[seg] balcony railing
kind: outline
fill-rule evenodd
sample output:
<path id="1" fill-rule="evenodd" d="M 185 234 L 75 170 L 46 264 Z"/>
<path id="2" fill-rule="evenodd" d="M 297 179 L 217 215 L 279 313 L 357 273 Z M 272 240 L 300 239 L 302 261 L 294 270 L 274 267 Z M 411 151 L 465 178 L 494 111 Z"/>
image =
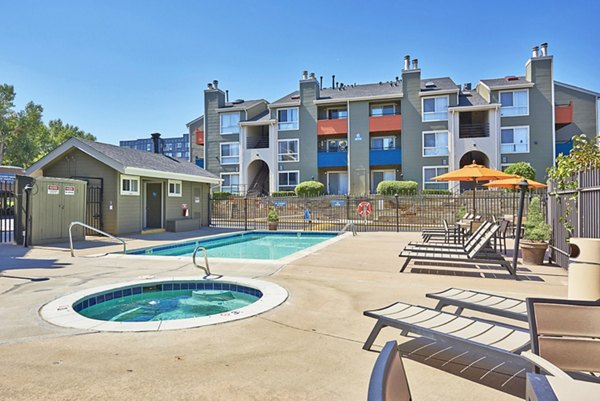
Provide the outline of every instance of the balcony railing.
<path id="1" fill-rule="evenodd" d="M 369 132 L 380 132 L 401 131 L 402 127 L 402 116 L 399 114 L 395 115 L 375 116 L 369 117 Z"/>
<path id="2" fill-rule="evenodd" d="M 344 118 L 345 119 L 332 119 L 328 120 L 326 119 L 317 121 L 317 135 L 323 135 L 348 134 L 348 120 Z"/>
<path id="3" fill-rule="evenodd" d="M 573 102 L 571 101 L 566 105 L 555 105 L 555 125 L 564 125 L 569 124 L 573 122 Z"/>
<path id="4" fill-rule="evenodd" d="M 469 138 L 490 137 L 490 127 L 489 123 L 473 123 L 471 124 L 459 124 L 459 138 L 463 139 L 464 138 Z"/>
<path id="5" fill-rule="evenodd" d="M 247 136 L 246 143 L 246 147 L 247 149 L 251 149 L 268 148 L 269 146 L 269 137 L 268 135 L 265 135 L 261 136 Z"/>
<path id="6" fill-rule="evenodd" d="M 401 149 L 400 147 L 388 148 L 383 148 L 379 147 L 375 148 L 372 147 L 369 152 L 369 166 L 388 165 L 396 165 L 401 164 L 402 158 Z"/>
<path id="7" fill-rule="evenodd" d="M 319 149 L 318 154 L 318 167 L 342 167 L 348 165 L 348 151 L 328 151 Z"/>

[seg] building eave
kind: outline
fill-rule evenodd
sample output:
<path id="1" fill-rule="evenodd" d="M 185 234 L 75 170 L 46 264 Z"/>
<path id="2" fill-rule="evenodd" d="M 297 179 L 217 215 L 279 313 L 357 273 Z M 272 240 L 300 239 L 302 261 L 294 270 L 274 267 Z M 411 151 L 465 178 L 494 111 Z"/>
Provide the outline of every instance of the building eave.
<path id="1" fill-rule="evenodd" d="M 572 85 L 557 81 L 553 81 L 556 85 L 561 86 L 568 89 L 576 91 L 600 98 L 600 93 Z"/>
<path id="2" fill-rule="evenodd" d="M 438 90 L 433 90 L 425 91 L 421 90 L 418 95 L 421 97 L 433 96 L 449 94 L 455 94 L 459 93 L 459 89 L 457 87 L 456 89 Z"/>
<path id="3" fill-rule="evenodd" d="M 318 99 L 313 101 L 314 104 L 335 104 L 351 102 L 358 101 L 367 101 L 388 100 L 392 100 L 404 98 L 402 94 L 388 94 L 390 95 L 385 95 L 367 96 L 346 98 L 328 99 Z"/>
<path id="4" fill-rule="evenodd" d="M 490 104 L 482 105 L 462 106 L 458 106 L 448 107 L 448 110 L 457 112 L 466 111 L 488 110 L 493 109 L 498 109 L 501 105 L 497 103 L 492 103 Z"/>
<path id="5" fill-rule="evenodd" d="M 140 168 L 134 167 L 125 167 L 123 174 L 148 177 L 152 178 L 169 179 L 187 181 L 202 183 L 215 184 L 222 182 L 222 179 L 218 178 L 214 178 L 197 175 L 178 173 L 167 172 L 149 169 Z"/>
<path id="6" fill-rule="evenodd" d="M 273 104 L 269 104 L 268 107 L 268 109 L 275 109 L 285 107 L 299 107 L 301 104 L 300 100 L 296 102 L 285 102 Z"/>

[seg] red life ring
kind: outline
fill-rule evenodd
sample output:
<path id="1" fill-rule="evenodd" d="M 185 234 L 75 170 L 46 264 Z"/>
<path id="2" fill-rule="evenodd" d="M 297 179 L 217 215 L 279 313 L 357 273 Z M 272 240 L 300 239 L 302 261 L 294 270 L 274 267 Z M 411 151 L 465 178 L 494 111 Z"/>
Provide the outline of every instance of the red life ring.
<path id="1" fill-rule="evenodd" d="M 368 216 L 372 211 L 372 205 L 368 202 L 364 201 L 359 204 L 357 209 L 358 213 L 362 216 Z"/>

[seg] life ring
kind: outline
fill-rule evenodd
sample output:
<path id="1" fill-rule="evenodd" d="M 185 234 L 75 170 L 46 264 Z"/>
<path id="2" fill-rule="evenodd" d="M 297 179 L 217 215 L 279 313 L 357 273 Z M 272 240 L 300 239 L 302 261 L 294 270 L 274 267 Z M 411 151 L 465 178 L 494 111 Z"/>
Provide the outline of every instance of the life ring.
<path id="1" fill-rule="evenodd" d="M 364 217 L 368 216 L 372 211 L 372 206 L 369 202 L 365 201 L 362 201 L 358 206 L 357 210 L 360 215 Z"/>

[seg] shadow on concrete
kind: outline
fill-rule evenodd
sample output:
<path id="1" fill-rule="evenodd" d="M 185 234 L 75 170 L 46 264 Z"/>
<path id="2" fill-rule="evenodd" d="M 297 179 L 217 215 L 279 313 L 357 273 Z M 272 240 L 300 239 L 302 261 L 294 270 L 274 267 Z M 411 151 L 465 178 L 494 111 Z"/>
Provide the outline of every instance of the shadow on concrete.
<path id="1" fill-rule="evenodd" d="M 55 269 L 64 267 L 70 265 L 70 263 L 66 263 L 58 262 L 57 259 L 40 259 L 27 256 L 30 250 L 21 246 L 10 244 L 0 244 L 0 277 L 20 279 L 35 281 L 45 281 L 49 278 L 27 277 L 19 275 L 10 275 L 4 273 L 10 270 L 41 269 Z"/>

